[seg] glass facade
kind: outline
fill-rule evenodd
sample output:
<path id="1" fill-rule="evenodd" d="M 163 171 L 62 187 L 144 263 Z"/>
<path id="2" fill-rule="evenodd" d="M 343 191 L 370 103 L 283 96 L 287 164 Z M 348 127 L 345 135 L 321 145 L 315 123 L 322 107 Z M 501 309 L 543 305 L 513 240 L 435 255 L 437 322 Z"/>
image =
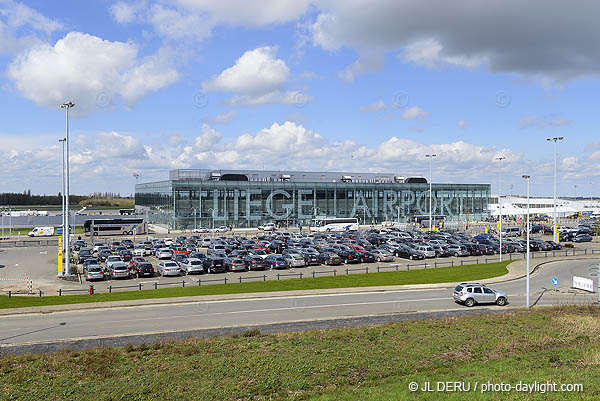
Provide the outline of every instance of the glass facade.
<path id="1" fill-rule="evenodd" d="M 376 224 L 385 221 L 413 222 L 415 217 L 429 214 L 429 183 L 297 182 L 273 181 L 224 181 L 168 180 L 136 185 L 136 206 L 147 209 L 149 222 L 167 225 L 172 228 L 187 229 L 225 225 L 231 227 L 253 227 L 270 222 L 294 225 L 300 222 L 307 227 L 314 216 L 357 217 L 360 224 Z M 444 216 L 447 221 L 481 220 L 489 215 L 488 206 L 491 188 L 489 184 L 432 184 L 432 201 L 433 215 Z"/>

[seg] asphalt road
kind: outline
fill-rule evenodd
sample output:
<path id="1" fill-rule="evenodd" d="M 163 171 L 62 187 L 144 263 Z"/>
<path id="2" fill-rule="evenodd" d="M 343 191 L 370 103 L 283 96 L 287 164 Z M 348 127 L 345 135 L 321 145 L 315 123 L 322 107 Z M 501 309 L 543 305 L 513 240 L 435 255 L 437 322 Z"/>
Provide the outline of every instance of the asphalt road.
<path id="1" fill-rule="evenodd" d="M 9 316 L 0 317 L 0 345 L 13 345 L 87 338 L 116 337 L 131 335 L 276 324 L 349 318 L 378 315 L 392 315 L 423 312 L 462 310 L 467 309 L 453 302 L 450 287 L 424 290 L 408 290 L 293 296 L 200 302 L 196 301 L 188 303 L 111 308 Z M 596 294 L 576 295 L 569 289 L 573 274 L 590 278 L 590 265 L 598 264 L 600 260 L 589 259 L 547 263 L 531 276 L 532 303 L 536 305 L 554 305 L 558 303 L 591 303 L 598 298 Z M 525 305 L 525 279 L 496 284 L 494 288 L 508 292 L 510 307 L 520 307 Z M 475 306 L 475 310 L 504 310 L 502 307 L 492 306 Z M 556 292 L 552 284 L 552 277 L 560 279 Z"/>

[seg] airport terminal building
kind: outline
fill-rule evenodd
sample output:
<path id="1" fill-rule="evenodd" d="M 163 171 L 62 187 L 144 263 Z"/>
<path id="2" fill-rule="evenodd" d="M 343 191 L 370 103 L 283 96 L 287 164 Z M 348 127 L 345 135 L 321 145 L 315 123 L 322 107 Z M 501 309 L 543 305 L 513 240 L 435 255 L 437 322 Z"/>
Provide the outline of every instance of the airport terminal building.
<path id="1" fill-rule="evenodd" d="M 387 221 L 414 222 L 429 215 L 429 184 L 423 176 L 401 176 L 393 174 L 372 173 L 236 170 L 180 169 L 170 171 L 168 180 L 136 184 L 135 198 L 137 211 L 147 214 L 149 222 L 161 224 L 177 229 L 226 226 L 231 227 L 255 227 L 272 221 L 283 226 L 301 224 L 308 227 L 315 217 L 357 217 L 360 224 L 375 224 Z M 489 215 L 490 184 L 449 184 L 433 183 L 432 188 L 433 215 L 445 220 L 458 222 L 481 220 Z"/>

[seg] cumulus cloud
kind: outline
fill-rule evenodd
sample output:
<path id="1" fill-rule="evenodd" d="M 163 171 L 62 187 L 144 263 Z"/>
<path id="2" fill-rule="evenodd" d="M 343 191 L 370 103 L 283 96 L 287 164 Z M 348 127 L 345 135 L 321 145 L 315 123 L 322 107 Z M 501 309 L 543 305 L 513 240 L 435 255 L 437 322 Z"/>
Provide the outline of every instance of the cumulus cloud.
<path id="1" fill-rule="evenodd" d="M 32 8 L 21 3 L 11 0 L 0 0 L 0 54 L 15 54 L 27 48 L 42 43 L 38 35 L 46 36 L 54 32 L 64 28 L 63 24 L 56 20 L 48 18 Z"/>
<path id="2" fill-rule="evenodd" d="M 416 140 L 393 136 L 373 145 L 367 145 L 351 140 L 333 141 L 298 123 L 287 121 L 277 123 L 253 133 L 246 133 L 227 139 L 205 123 L 195 137 L 187 138 L 177 135 L 154 142 L 118 132 L 103 132 L 78 138 L 72 145 L 72 172 L 73 192 L 82 193 L 107 189 L 130 192 L 133 185 L 123 180 L 134 172 L 141 173 L 145 181 L 165 180 L 169 169 L 180 168 L 230 168 L 251 169 L 264 168 L 317 171 L 389 172 L 404 175 L 429 173 L 429 163 L 423 155 L 433 153 L 439 155 L 433 160 L 436 182 L 494 183 L 497 179 L 498 164 L 493 161 L 498 157 L 505 157 L 502 164 L 503 178 L 521 183 L 521 174 L 536 170 L 535 183 L 547 183 L 548 192 L 551 188 L 553 165 L 552 160 L 529 160 L 509 149 L 478 145 L 460 141 L 427 144 Z M 0 148 L 0 177 L 5 187 L 21 191 L 25 188 L 42 188 L 47 192 L 54 193 L 60 191 L 60 170 L 53 167 L 61 163 L 60 145 L 52 138 L 46 143 L 29 146 Z M 560 164 L 560 177 L 589 182 L 589 177 L 596 176 L 598 152 L 587 155 L 562 157 Z"/>
<path id="3" fill-rule="evenodd" d="M 345 47 L 354 49 L 360 54 L 361 49 L 377 48 L 383 51 L 397 51 L 404 60 L 432 68 L 439 68 L 449 65 L 471 68 L 479 66 L 487 67 L 492 72 L 513 73 L 523 76 L 560 81 L 566 81 L 588 76 L 598 76 L 600 64 L 600 28 L 596 17 L 600 12 L 600 4 L 580 1 L 566 3 L 558 0 L 532 0 L 525 4 L 516 0 L 493 0 L 482 2 L 463 0 L 448 2 L 413 0 L 350 0 L 342 2 L 329 0 L 319 0 L 318 5 L 320 11 L 310 26 L 309 33 L 314 44 L 327 50 L 334 51 Z M 532 25 L 531 21 L 543 21 L 545 23 Z"/>
<path id="4" fill-rule="evenodd" d="M 169 66 L 170 53 L 164 49 L 151 56 L 142 59 L 138 58 L 138 48 L 130 43 L 108 41 L 95 36 L 78 32 L 71 32 L 53 46 L 46 44 L 34 47 L 17 57 L 9 66 L 8 75 L 22 95 L 38 104 L 53 108 L 69 99 L 76 104 L 73 114 L 81 116 L 92 114 L 98 107 L 104 107 L 117 96 L 121 97 L 128 106 L 132 106 L 147 93 L 167 87 L 178 79 L 178 73 Z"/>
<path id="5" fill-rule="evenodd" d="M 130 2 L 119 1 L 113 4 L 110 8 L 110 12 L 114 19 L 119 23 L 124 24 L 132 22 L 139 18 L 138 14 L 145 5 L 146 1 Z"/>
<path id="6" fill-rule="evenodd" d="M 203 82 L 202 87 L 205 92 L 220 91 L 238 93 L 225 103 L 235 106 L 276 103 L 293 104 L 302 104 L 312 100 L 311 96 L 298 91 L 284 91 L 284 85 L 288 81 L 290 73 L 289 69 L 284 61 L 276 58 L 277 48 L 266 46 L 247 51 L 236 61 L 235 65 L 226 69 L 209 80 Z"/>
<path id="7" fill-rule="evenodd" d="M 369 104 L 370 105 L 360 107 L 359 110 L 360 111 L 364 113 L 368 113 L 383 110 L 387 109 L 386 108 L 385 102 L 382 100 L 378 100 L 373 103 Z"/>
<path id="8" fill-rule="evenodd" d="M 420 108 L 416 106 L 408 108 L 402 113 L 402 118 L 405 119 L 417 119 L 422 118 L 428 115 L 429 113 L 424 111 Z"/>

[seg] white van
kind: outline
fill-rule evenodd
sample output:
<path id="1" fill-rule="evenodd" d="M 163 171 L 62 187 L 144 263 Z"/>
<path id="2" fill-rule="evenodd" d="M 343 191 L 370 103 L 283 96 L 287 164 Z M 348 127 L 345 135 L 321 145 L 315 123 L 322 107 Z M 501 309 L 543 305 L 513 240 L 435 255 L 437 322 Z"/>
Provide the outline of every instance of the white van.
<path id="1" fill-rule="evenodd" d="M 32 237 L 45 236 L 50 236 L 54 235 L 54 227 L 34 227 L 28 234 L 28 236 Z"/>
<path id="2" fill-rule="evenodd" d="M 519 227 L 509 227 L 504 229 L 503 228 L 502 234 L 503 236 L 508 237 L 517 237 L 522 235 L 521 228 Z"/>

